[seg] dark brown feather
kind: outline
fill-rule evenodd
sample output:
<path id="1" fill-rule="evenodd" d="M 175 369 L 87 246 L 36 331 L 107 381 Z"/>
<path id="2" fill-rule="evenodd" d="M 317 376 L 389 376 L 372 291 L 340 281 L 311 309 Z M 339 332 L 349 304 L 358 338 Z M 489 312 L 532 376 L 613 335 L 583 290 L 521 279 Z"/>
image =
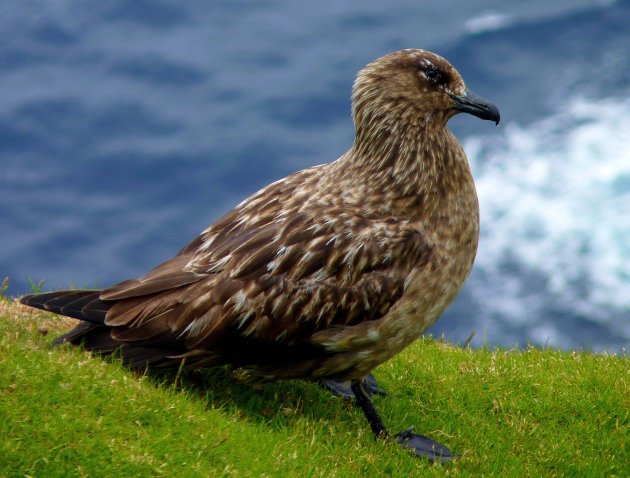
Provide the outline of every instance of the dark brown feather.
<path id="1" fill-rule="evenodd" d="M 114 300 L 149 295 L 154 293 L 172 289 L 198 281 L 201 276 L 185 269 L 186 266 L 191 259 L 191 255 L 178 255 L 172 259 L 158 266 L 147 274 L 137 279 L 128 280 L 106 289 L 101 292 L 101 299 L 106 300 Z"/>
<path id="2" fill-rule="evenodd" d="M 99 298 L 100 291 L 88 290 L 78 290 L 76 291 L 69 291 L 53 292 L 23 296 L 20 300 L 23 304 L 81 320 L 98 324 L 102 324 L 105 318 L 109 305 L 101 301 Z"/>

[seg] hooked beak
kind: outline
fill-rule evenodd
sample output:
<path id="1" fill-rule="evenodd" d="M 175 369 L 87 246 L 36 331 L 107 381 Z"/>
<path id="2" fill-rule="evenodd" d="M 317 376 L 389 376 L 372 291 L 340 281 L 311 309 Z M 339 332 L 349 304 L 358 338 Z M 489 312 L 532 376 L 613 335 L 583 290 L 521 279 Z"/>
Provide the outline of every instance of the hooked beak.
<path id="1" fill-rule="evenodd" d="M 456 95 L 449 92 L 449 96 L 455 101 L 454 107 L 457 111 L 468 113 L 478 117 L 482 119 L 495 121 L 496 125 L 498 125 L 500 120 L 500 113 L 496 106 L 467 89 L 464 95 Z"/>

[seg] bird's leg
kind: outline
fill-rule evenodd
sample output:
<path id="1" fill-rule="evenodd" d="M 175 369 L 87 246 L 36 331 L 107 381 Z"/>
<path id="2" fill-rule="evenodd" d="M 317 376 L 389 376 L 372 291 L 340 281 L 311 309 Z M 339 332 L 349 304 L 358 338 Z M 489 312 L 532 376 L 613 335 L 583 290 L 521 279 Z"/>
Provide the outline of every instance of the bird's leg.
<path id="1" fill-rule="evenodd" d="M 354 399 L 355 396 L 351 389 L 351 385 L 350 381 L 338 381 L 327 379 L 323 379 L 319 381 L 321 386 L 336 395 L 345 399 Z M 364 385 L 368 396 L 377 395 L 386 396 L 387 392 L 379 386 L 374 376 L 370 372 L 363 380 Z"/>
<path id="2" fill-rule="evenodd" d="M 356 400 L 357 405 L 361 408 L 369 423 L 372 430 L 376 437 L 387 437 L 389 434 L 386 429 L 379 414 L 366 391 L 362 380 L 352 380 L 351 384 L 351 388 Z"/>
<path id="3" fill-rule="evenodd" d="M 395 435 L 397 442 L 406 448 L 412 449 L 416 456 L 426 458 L 431 461 L 436 461 L 442 463 L 452 460 L 459 456 L 453 455 L 450 450 L 446 447 L 425 436 L 412 433 L 410 428 Z M 354 379 L 351 383 L 351 388 L 356 400 L 357 405 L 361 408 L 368 421 L 373 432 L 377 438 L 386 438 L 390 436 L 382 421 L 381 417 L 372 402 L 365 388 L 363 381 Z"/>

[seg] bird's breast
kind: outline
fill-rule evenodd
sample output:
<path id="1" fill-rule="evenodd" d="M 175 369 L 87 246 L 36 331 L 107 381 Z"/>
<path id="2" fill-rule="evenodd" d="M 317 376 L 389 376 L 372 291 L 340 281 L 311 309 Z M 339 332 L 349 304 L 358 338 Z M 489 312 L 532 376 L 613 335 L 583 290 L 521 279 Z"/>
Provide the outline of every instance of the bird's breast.
<path id="1" fill-rule="evenodd" d="M 453 189 L 448 195 L 443 195 L 431 214 L 420 219 L 417 224 L 418 232 L 425 237 L 428 247 L 428 255 L 411 258 L 416 264 L 409 264 L 409 273 L 406 280 L 403 295 L 384 317 L 374 322 L 370 330 L 366 332 L 376 338 L 373 344 L 368 345 L 362 352 L 362 361 L 356 365 L 365 373 L 400 352 L 434 324 L 445 309 L 453 300 L 461 289 L 472 267 L 476 253 L 479 235 L 479 212 L 477 198 L 472 177 L 468 176 L 468 181 L 460 183 L 461 188 Z"/>

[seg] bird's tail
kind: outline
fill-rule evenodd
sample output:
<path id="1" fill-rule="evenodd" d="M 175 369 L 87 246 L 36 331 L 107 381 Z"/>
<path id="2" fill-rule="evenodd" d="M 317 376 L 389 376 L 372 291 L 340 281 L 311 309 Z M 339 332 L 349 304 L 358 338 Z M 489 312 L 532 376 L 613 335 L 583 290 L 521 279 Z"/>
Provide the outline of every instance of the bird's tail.
<path id="1" fill-rule="evenodd" d="M 100 290 L 74 290 L 43 293 L 24 296 L 19 300 L 22 304 L 77 319 L 82 321 L 71 330 L 53 341 L 54 345 L 69 343 L 76 345 L 81 345 L 86 349 L 105 356 L 115 353 L 119 353 L 124 362 L 131 367 L 142 369 L 149 365 L 153 366 L 166 367 L 178 366 L 181 360 L 171 357 L 179 355 L 185 351 L 167 339 L 173 338 L 169 335 L 165 340 L 147 344 L 122 342 L 112 338 L 111 327 L 105 323 L 106 313 L 117 301 L 100 300 Z"/>
<path id="2" fill-rule="evenodd" d="M 111 306 L 111 302 L 107 303 L 99 300 L 100 290 L 73 290 L 71 291 L 61 291 L 35 294 L 23 296 L 20 300 L 22 304 L 80 320 L 97 324 L 103 324 L 107 311 Z"/>
<path id="3" fill-rule="evenodd" d="M 110 352 L 117 346 L 116 342 L 111 339 L 108 328 L 104 323 L 106 314 L 113 302 L 101 301 L 99 290 L 73 290 L 71 291 L 60 291 L 28 295 L 21 297 L 20 302 L 25 305 L 77 319 L 81 321 L 78 325 L 69 332 L 55 339 L 54 344 L 59 345 L 65 342 L 70 342 L 74 344 L 84 343 L 88 349 L 103 352 Z"/>

